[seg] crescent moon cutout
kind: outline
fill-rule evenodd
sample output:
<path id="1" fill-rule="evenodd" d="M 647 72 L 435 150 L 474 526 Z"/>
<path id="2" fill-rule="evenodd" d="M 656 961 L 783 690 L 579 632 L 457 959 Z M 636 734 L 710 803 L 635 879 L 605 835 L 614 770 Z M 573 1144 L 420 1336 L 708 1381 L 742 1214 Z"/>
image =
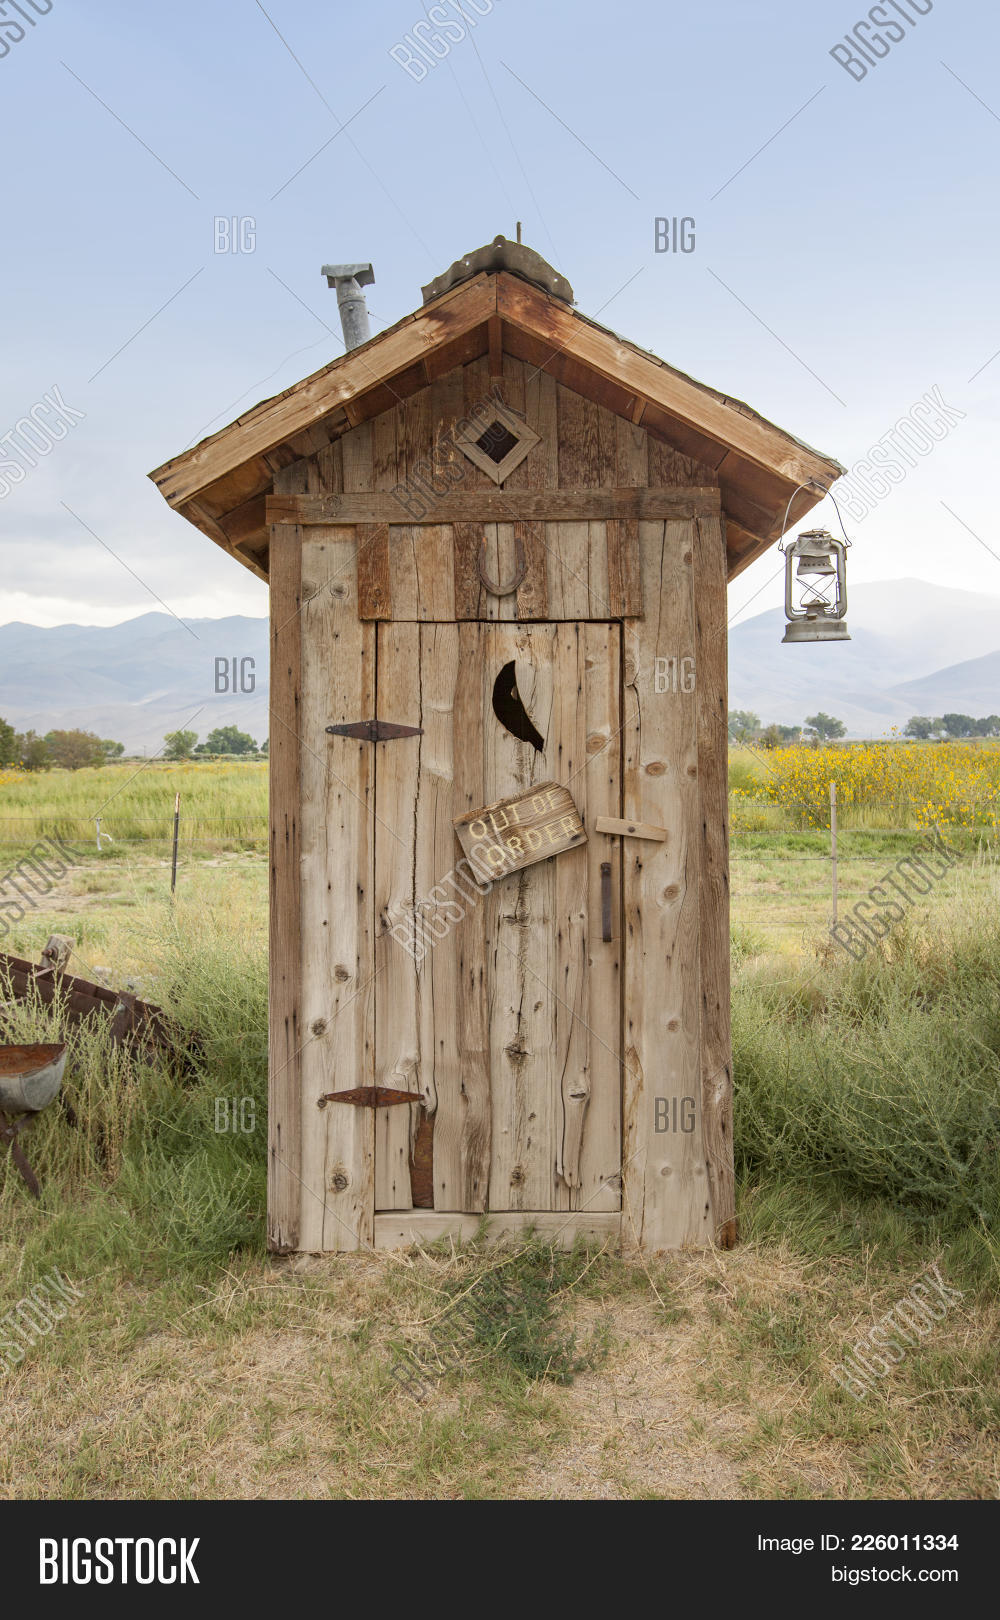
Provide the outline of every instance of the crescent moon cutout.
<path id="1" fill-rule="evenodd" d="M 495 681 L 492 702 L 494 712 L 501 723 L 516 739 L 530 743 L 540 753 L 544 748 L 544 739 L 534 725 L 524 706 L 517 687 L 515 661 L 511 660 L 501 670 Z"/>

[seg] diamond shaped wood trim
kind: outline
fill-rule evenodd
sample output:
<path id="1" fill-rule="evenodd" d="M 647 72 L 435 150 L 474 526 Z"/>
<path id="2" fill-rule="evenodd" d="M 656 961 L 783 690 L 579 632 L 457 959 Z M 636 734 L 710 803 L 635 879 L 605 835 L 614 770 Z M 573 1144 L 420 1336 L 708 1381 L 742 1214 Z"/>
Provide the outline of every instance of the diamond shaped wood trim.
<path id="1" fill-rule="evenodd" d="M 493 403 L 489 420 L 484 428 L 478 423 L 455 433 L 455 441 L 463 453 L 495 482 L 500 485 L 540 441 L 540 436 L 522 419 L 505 406 Z M 494 424 L 498 424 L 503 431 L 518 441 L 498 463 L 478 442 L 489 433 Z"/>

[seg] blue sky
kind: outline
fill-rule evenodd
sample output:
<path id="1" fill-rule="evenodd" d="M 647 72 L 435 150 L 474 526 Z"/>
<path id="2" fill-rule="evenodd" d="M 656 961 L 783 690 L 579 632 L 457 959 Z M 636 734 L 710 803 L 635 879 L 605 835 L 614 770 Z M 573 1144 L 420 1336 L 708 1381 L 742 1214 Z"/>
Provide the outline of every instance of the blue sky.
<path id="1" fill-rule="evenodd" d="M 326 261 L 372 260 L 377 280 L 368 297 L 375 331 L 420 305 L 420 287 L 462 254 L 523 222 L 524 239 L 570 278 L 579 308 L 850 466 L 935 387 L 955 414 L 949 431 L 861 521 L 847 517 L 853 581 L 913 576 L 1000 596 L 1000 544 L 990 499 L 1000 387 L 996 174 L 1000 142 L 999 16 L 984 0 L 899 0 L 911 21 L 858 83 L 829 53 L 868 11 L 858 0 L 822 0 L 809 6 L 718 0 L 711 7 L 639 2 L 626 7 L 502 0 L 456 0 L 476 23 L 418 83 L 389 53 L 424 15 L 416 0 L 349 7 L 299 0 L 221 0 L 156 7 L 117 0 L 55 0 L 43 16 L 23 0 L 0 10 L 0 117 L 5 149 L 5 299 L 0 436 L 55 388 L 79 420 L 0 500 L 0 621 L 113 623 L 164 604 L 183 617 L 266 612 L 266 589 L 167 508 L 146 475 L 150 468 L 342 352 L 335 299 L 319 272 Z M 730 589 L 733 618 L 780 602 L 773 552 Z M 694 218 L 693 252 L 655 252 L 655 217 Z M 252 219 L 253 252 L 215 253 L 215 216 Z M 829 502 L 816 515 L 837 531 Z"/>

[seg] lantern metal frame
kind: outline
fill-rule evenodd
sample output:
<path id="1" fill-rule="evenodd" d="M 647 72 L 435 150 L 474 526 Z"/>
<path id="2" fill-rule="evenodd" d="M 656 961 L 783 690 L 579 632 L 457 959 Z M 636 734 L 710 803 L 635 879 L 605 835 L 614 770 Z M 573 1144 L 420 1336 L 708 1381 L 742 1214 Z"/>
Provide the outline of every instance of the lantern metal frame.
<path id="1" fill-rule="evenodd" d="M 798 487 L 789 499 L 778 549 L 783 553 L 785 561 L 785 613 L 787 622 L 782 644 L 818 643 L 851 640 L 845 621 L 847 612 L 846 553 L 851 544 L 838 505 L 829 490 L 822 490 L 833 502 L 844 537 L 841 541 L 824 529 L 804 531 L 793 541 L 784 544 L 785 530 L 792 501 L 801 488 L 812 487 L 818 489 L 823 486 L 812 483 Z M 800 606 L 794 606 L 795 580 L 799 582 Z M 835 587 L 833 601 L 826 594 L 832 583 Z M 798 563 L 793 579 L 793 566 Z"/>

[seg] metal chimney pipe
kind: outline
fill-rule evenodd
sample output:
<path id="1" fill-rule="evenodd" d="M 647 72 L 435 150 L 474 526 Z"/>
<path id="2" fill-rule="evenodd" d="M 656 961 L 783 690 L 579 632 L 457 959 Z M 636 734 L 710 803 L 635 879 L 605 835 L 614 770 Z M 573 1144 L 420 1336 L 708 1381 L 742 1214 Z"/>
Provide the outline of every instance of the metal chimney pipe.
<path id="1" fill-rule="evenodd" d="M 329 288 L 336 287 L 339 310 L 346 350 L 351 350 L 367 341 L 371 336 L 367 307 L 362 287 L 374 283 L 373 266 L 369 264 L 324 265 L 321 272 L 327 279 Z"/>

